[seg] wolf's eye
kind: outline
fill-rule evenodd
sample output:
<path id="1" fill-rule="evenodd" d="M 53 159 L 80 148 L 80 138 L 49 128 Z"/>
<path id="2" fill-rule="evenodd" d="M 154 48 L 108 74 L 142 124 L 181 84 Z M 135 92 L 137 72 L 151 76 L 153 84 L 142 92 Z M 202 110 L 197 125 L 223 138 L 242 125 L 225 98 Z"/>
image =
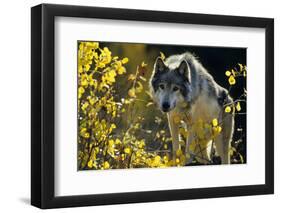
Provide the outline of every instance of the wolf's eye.
<path id="1" fill-rule="evenodd" d="M 165 85 L 164 87 L 164 84 L 159 84 L 160 89 L 164 89 Z"/>
<path id="2" fill-rule="evenodd" d="M 173 89 L 173 91 L 178 91 L 179 89 L 179 87 L 175 86 Z"/>

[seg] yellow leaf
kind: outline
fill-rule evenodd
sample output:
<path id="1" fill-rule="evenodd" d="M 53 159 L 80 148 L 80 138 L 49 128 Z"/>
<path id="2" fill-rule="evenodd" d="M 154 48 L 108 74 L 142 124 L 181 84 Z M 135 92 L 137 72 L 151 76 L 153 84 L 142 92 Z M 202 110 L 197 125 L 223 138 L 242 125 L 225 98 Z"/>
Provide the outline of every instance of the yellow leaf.
<path id="1" fill-rule="evenodd" d="M 144 81 L 146 81 L 146 78 L 142 76 L 139 76 L 140 79 Z"/>
<path id="2" fill-rule="evenodd" d="M 115 144 L 121 144 L 121 140 L 120 139 L 116 139 L 115 142 Z"/>
<path id="3" fill-rule="evenodd" d="M 143 86 L 141 82 L 137 81 L 137 85 L 135 91 L 137 93 L 141 93 L 143 89 Z"/>
<path id="4" fill-rule="evenodd" d="M 113 129 L 117 128 L 116 127 L 116 126 L 113 122 L 111 125 L 112 130 Z"/>
<path id="5" fill-rule="evenodd" d="M 84 112 L 89 105 L 89 102 L 86 101 L 82 106 L 81 108 Z"/>
<path id="6" fill-rule="evenodd" d="M 131 153 L 131 149 L 128 147 L 124 149 L 124 151 L 126 154 L 130 154 Z"/>
<path id="7" fill-rule="evenodd" d="M 122 59 L 122 64 L 125 64 L 130 60 L 126 57 Z"/>
<path id="8" fill-rule="evenodd" d="M 144 62 L 142 62 L 141 67 L 146 67 L 148 65 Z"/>
<path id="9" fill-rule="evenodd" d="M 136 96 L 136 92 L 134 87 L 132 88 L 128 91 L 128 95 L 133 98 L 137 97 Z"/>
<path id="10" fill-rule="evenodd" d="M 86 42 L 86 44 L 89 48 L 94 49 L 100 48 L 99 47 L 99 43 L 97 42 Z"/>
<path id="11" fill-rule="evenodd" d="M 88 71 L 89 71 L 90 67 L 91 66 L 87 64 L 87 65 L 84 66 L 85 70 Z"/>
<path id="12" fill-rule="evenodd" d="M 103 166 L 105 170 L 106 169 L 109 169 L 110 167 L 110 163 L 109 165 L 108 161 L 105 161 Z"/>
<path id="13" fill-rule="evenodd" d="M 89 160 L 88 164 L 86 165 L 90 168 L 94 167 L 93 166 L 93 160 Z"/>
<path id="14" fill-rule="evenodd" d="M 228 105 L 225 109 L 226 114 L 227 113 L 231 112 L 231 107 L 229 106 Z"/>
<path id="15" fill-rule="evenodd" d="M 230 85 L 234 85 L 236 82 L 235 77 L 232 75 L 231 75 L 228 80 Z"/>
<path id="16" fill-rule="evenodd" d="M 183 154 L 181 149 L 178 149 L 176 152 L 176 156 L 181 156 Z"/>
<path id="17" fill-rule="evenodd" d="M 88 132 L 84 132 L 86 133 L 81 134 L 85 139 L 86 137 L 86 139 L 90 137 L 90 134 Z"/>
<path id="18" fill-rule="evenodd" d="M 238 63 L 240 69 L 240 73 L 243 69 L 243 65 L 239 63 Z"/>
<path id="19" fill-rule="evenodd" d="M 85 90 L 83 87 L 79 87 L 78 92 L 82 94 L 86 91 Z"/>
<path id="20" fill-rule="evenodd" d="M 158 131 L 156 134 L 156 138 L 160 138 L 160 133 Z"/>
<path id="21" fill-rule="evenodd" d="M 242 155 L 239 153 L 238 153 L 242 164 L 244 164 L 244 160 Z"/>
<path id="22" fill-rule="evenodd" d="M 83 71 L 83 69 L 82 65 L 79 65 L 78 70 L 79 73 L 81 74 Z"/>
<path id="23" fill-rule="evenodd" d="M 237 102 L 236 109 L 238 112 L 242 110 L 241 109 L 240 102 Z"/>
<path id="24" fill-rule="evenodd" d="M 218 120 L 216 118 L 212 120 L 212 124 L 215 128 L 218 124 Z"/>
<path id="25" fill-rule="evenodd" d="M 154 104 L 153 102 L 148 102 L 146 105 L 146 107 L 150 106 Z"/>
<path id="26" fill-rule="evenodd" d="M 122 67 L 119 67 L 117 71 L 119 75 L 121 75 L 125 73 L 126 73 L 126 71 L 125 67 L 121 66 Z"/>
<path id="27" fill-rule="evenodd" d="M 222 129 L 220 126 L 218 126 L 215 128 L 216 132 L 216 133 L 220 133 Z"/>
<path id="28" fill-rule="evenodd" d="M 114 139 L 113 141 L 112 139 L 108 141 L 108 146 L 113 146 L 114 144 Z"/>
<path id="29" fill-rule="evenodd" d="M 221 131 L 223 129 L 219 126 L 215 126 L 217 127 L 213 127 L 213 136 L 216 137 Z"/>
<path id="30" fill-rule="evenodd" d="M 133 74 L 131 74 L 128 76 L 128 80 L 134 81 L 136 78 L 137 77 Z"/>
<path id="31" fill-rule="evenodd" d="M 236 77 L 236 73 L 234 69 L 232 69 L 231 72 L 234 77 Z"/>
<path id="32" fill-rule="evenodd" d="M 225 75 L 229 77 L 231 74 L 231 72 L 227 70 L 225 73 Z"/>
<path id="33" fill-rule="evenodd" d="M 160 52 L 160 56 L 163 61 L 165 58 L 165 56 L 163 52 Z"/>

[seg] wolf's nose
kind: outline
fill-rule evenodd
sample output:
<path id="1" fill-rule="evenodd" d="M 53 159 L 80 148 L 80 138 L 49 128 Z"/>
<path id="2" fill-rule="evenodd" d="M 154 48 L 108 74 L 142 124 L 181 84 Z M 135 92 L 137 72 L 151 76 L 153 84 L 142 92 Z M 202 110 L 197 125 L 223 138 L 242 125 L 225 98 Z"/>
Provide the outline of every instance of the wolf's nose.
<path id="1" fill-rule="evenodd" d="M 168 102 L 164 102 L 162 105 L 163 110 L 166 111 L 170 108 L 170 104 Z"/>

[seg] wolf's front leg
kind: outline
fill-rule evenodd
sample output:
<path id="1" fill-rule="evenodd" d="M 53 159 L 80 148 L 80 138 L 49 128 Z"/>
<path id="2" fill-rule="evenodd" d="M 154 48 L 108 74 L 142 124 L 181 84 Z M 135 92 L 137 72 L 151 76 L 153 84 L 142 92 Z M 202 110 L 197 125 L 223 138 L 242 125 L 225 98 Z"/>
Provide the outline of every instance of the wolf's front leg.
<path id="1" fill-rule="evenodd" d="M 222 164 L 230 164 L 230 156 L 229 151 L 231 144 L 234 128 L 234 116 L 235 115 L 231 114 L 224 113 L 223 115 L 222 130 L 221 134 L 217 136 L 217 137 L 215 140 L 216 149 L 218 153 L 221 158 Z"/>
<path id="2" fill-rule="evenodd" d="M 172 139 L 173 150 L 172 151 L 172 155 L 174 163 L 175 165 L 176 161 L 176 153 L 179 148 L 179 125 L 174 122 L 174 117 L 172 113 L 171 112 L 167 114 L 168 116 L 169 127 Z"/>

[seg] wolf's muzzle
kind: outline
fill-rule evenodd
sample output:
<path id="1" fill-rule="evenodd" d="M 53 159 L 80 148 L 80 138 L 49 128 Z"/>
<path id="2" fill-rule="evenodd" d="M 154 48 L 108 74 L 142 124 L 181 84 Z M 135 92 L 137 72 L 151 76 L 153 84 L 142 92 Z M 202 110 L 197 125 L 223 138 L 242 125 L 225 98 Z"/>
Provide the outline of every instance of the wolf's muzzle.
<path id="1" fill-rule="evenodd" d="M 164 102 L 162 105 L 162 109 L 164 112 L 168 112 L 170 108 L 170 104 L 168 102 Z"/>

